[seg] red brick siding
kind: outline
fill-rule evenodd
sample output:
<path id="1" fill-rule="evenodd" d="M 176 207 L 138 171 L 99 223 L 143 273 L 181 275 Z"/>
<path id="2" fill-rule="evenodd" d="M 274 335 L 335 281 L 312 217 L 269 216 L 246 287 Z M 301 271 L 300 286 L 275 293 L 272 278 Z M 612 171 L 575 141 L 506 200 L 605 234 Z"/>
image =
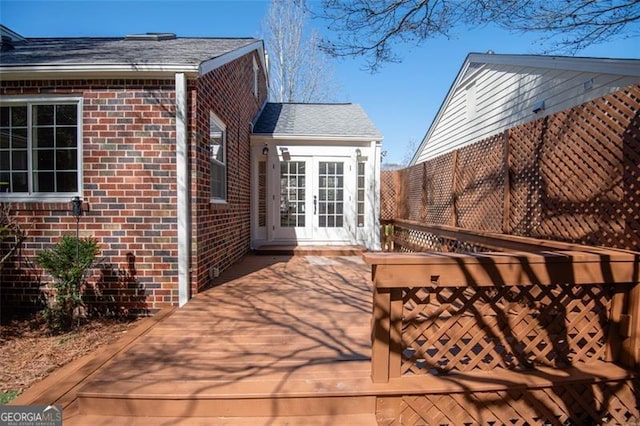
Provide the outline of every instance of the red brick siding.
<path id="1" fill-rule="evenodd" d="M 209 273 L 211 267 L 217 267 L 222 271 L 238 260 L 250 249 L 250 123 L 255 119 L 266 98 L 266 81 L 260 69 L 258 98 L 254 97 L 253 88 L 254 80 L 252 55 L 245 55 L 201 77 L 191 89 L 197 91 L 196 104 L 192 106 L 194 125 L 198 130 L 196 135 L 192 135 L 192 197 L 193 203 L 192 240 L 194 251 L 192 262 L 192 291 L 196 293 L 210 284 Z M 210 204 L 210 176 L 208 136 L 210 110 L 226 124 L 227 158 L 227 204 Z"/>
<path id="2" fill-rule="evenodd" d="M 92 236 L 99 241 L 106 266 L 96 279 L 104 297 L 88 299 L 111 309 L 125 308 L 131 313 L 152 312 L 167 305 L 178 303 L 177 264 L 177 231 L 175 145 L 175 86 L 172 80 L 93 80 L 0 82 L 0 94 L 4 96 L 57 94 L 83 96 L 83 199 L 86 212 L 79 224 L 81 236 Z M 250 242 L 250 124 L 258 113 L 266 97 L 266 81 L 261 69 L 258 100 L 253 93 L 253 63 L 251 55 L 246 55 L 188 83 L 192 216 L 192 292 L 196 293 L 209 284 L 209 271 L 212 266 L 224 269 L 236 261 L 248 250 Z M 2 270 L 2 307 L 31 304 L 40 297 L 39 285 L 47 282 L 47 278 L 33 262 L 37 252 L 56 243 L 62 235 L 75 233 L 76 221 L 69 213 L 70 203 L 11 203 L 15 215 L 27 231 L 28 237 L 19 255 Z M 210 204 L 209 143 L 209 111 L 213 111 L 227 125 L 227 163 L 228 203 L 223 205 Z"/>
<path id="3" fill-rule="evenodd" d="M 102 275 L 103 303 L 116 302 L 132 312 L 154 310 L 177 302 L 177 267 L 175 145 L 175 85 L 173 80 L 80 80 L 76 81 L 51 81 L 1 82 L 0 92 L 3 96 L 52 94 L 63 95 L 83 95 L 83 197 L 87 211 L 80 221 L 80 235 L 94 237 L 99 241 L 106 264 Z M 5 266 L 2 279 L 3 305 L 33 301 L 39 294 L 37 284 L 47 279 L 32 262 L 36 253 L 58 241 L 61 235 L 75 233 L 75 220 L 69 213 L 70 205 L 66 203 L 11 203 L 17 217 L 27 231 L 28 238 L 15 262 Z"/>

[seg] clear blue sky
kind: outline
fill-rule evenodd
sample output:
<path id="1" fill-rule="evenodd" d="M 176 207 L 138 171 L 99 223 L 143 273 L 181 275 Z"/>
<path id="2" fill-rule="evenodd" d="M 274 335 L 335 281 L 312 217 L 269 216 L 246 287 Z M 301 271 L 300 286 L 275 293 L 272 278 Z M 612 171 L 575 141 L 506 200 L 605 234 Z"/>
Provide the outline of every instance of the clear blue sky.
<path id="1" fill-rule="evenodd" d="M 404 59 L 402 63 L 387 64 L 376 75 L 362 70 L 364 63 L 361 59 L 343 59 L 335 62 L 335 76 L 340 88 L 335 101 L 357 103 L 362 105 L 384 136 L 383 149 L 388 152 L 385 162 L 396 163 L 405 161 L 413 154 L 411 147 L 417 147 L 432 121 L 459 69 L 468 53 L 492 50 L 497 53 L 537 53 L 536 37 L 529 35 L 513 34 L 494 28 L 470 30 L 459 29 L 456 38 L 431 40 L 418 47 L 405 45 L 400 53 Z M 271 3 L 267 0 L 258 1 L 238 0 L 162 1 L 86 0 L 64 1 L 0 0 L 0 22 L 26 37 L 69 36 L 122 36 L 133 33 L 156 32 L 172 32 L 180 36 L 231 37 L 260 37 L 261 21 Z M 640 38 L 617 41 L 595 46 L 580 52 L 580 56 L 634 58 L 640 58 Z M 310 23 L 322 31 L 319 21 Z"/>

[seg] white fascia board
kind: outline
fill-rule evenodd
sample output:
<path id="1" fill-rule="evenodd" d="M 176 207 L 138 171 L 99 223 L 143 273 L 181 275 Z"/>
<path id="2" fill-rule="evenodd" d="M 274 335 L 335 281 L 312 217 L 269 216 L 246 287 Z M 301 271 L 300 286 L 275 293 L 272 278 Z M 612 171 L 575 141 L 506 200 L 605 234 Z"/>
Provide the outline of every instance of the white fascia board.
<path id="1" fill-rule="evenodd" d="M 26 38 L 9 28 L 1 24 L 0 25 L 0 35 L 4 36 L 8 36 L 12 41 L 24 41 L 27 39 Z"/>
<path id="2" fill-rule="evenodd" d="M 380 142 L 384 139 L 382 137 L 362 136 L 317 135 L 285 135 L 275 134 L 271 135 L 259 134 L 251 134 L 251 141 L 297 141 L 326 142 L 364 142 L 369 143 L 372 141 Z"/>
<path id="3" fill-rule="evenodd" d="M 183 73 L 189 76 L 197 77 L 198 65 L 166 64 L 147 64 L 143 65 L 131 64 L 96 65 L 70 65 L 11 66 L 0 66 L 0 79 L 5 80 L 31 80 L 85 78 L 89 79 L 100 78 L 123 78 L 127 77 L 144 78 L 155 78 L 162 77 L 174 79 L 175 73 Z"/>
<path id="4" fill-rule="evenodd" d="M 200 75 L 204 75 L 224 65 L 249 53 L 253 51 L 257 51 L 264 71 L 266 76 L 266 67 L 264 55 L 264 48 L 262 40 L 256 40 L 256 41 L 240 48 L 236 49 L 204 62 L 199 66 Z"/>
<path id="5" fill-rule="evenodd" d="M 640 76 L 640 60 L 633 59 L 597 58 L 536 55 L 487 54 L 475 53 L 470 53 L 468 57 L 468 62 L 476 62 L 492 64 L 514 65 L 527 67 L 553 69 L 558 69 L 575 71 L 630 76 Z"/>

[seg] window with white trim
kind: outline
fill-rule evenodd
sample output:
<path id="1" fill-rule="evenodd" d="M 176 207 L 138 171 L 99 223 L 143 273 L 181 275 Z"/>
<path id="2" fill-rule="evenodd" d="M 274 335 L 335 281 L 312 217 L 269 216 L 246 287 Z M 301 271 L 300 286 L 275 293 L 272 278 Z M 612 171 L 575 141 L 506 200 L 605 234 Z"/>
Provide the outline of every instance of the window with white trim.
<path id="1" fill-rule="evenodd" d="M 67 198 L 74 195 L 79 195 L 81 186 L 81 125 L 82 109 L 81 98 L 51 98 L 47 99 L 0 99 L 0 197 L 36 199 L 49 198 Z"/>
<path id="2" fill-rule="evenodd" d="M 222 121 L 212 112 L 210 112 L 210 168 L 211 180 L 210 184 L 211 198 L 211 202 L 219 203 L 226 202 L 227 196 L 227 178 L 226 155 L 226 127 Z"/>
<path id="3" fill-rule="evenodd" d="M 358 160 L 357 165 L 357 227 L 365 227 L 365 174 L 366 163 Z"/>

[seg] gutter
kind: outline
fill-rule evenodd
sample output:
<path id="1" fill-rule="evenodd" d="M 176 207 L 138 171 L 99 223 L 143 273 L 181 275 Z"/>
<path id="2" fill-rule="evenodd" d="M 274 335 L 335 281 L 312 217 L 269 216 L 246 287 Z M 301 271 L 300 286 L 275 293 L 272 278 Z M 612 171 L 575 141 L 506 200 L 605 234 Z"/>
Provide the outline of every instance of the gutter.
<path id="1" fill-rule="evenodd" d="M 120 64 L 98 65 L 82 65 L 66 64 L 24 66 L 18 65 L 0 65 L 0 74 L 5 81 L 15 80 L 72 79 L 85 79 L 134 78 L 138 79 L 149 78 L 173 78 L 176 73 L 184 73 L 193 77 L 198 76 L 199 66 L 156 64 Z"/>
<path id="2" fill-rule="evenodd" d="M 282 134 L 271 134 L 253 133 L 251 135 L 251 139 L 257 141 L 271 141 L 275 140 L 290 141 L 321 142 L 342 142 L 346 145 L 356 142 L 361 142 L 368 143 L 372 141 L 382 141 L 383 137 L 381 136 L 365 136 L 367 135 L 359 136 L 322 135 L 304 135 Z"/>

